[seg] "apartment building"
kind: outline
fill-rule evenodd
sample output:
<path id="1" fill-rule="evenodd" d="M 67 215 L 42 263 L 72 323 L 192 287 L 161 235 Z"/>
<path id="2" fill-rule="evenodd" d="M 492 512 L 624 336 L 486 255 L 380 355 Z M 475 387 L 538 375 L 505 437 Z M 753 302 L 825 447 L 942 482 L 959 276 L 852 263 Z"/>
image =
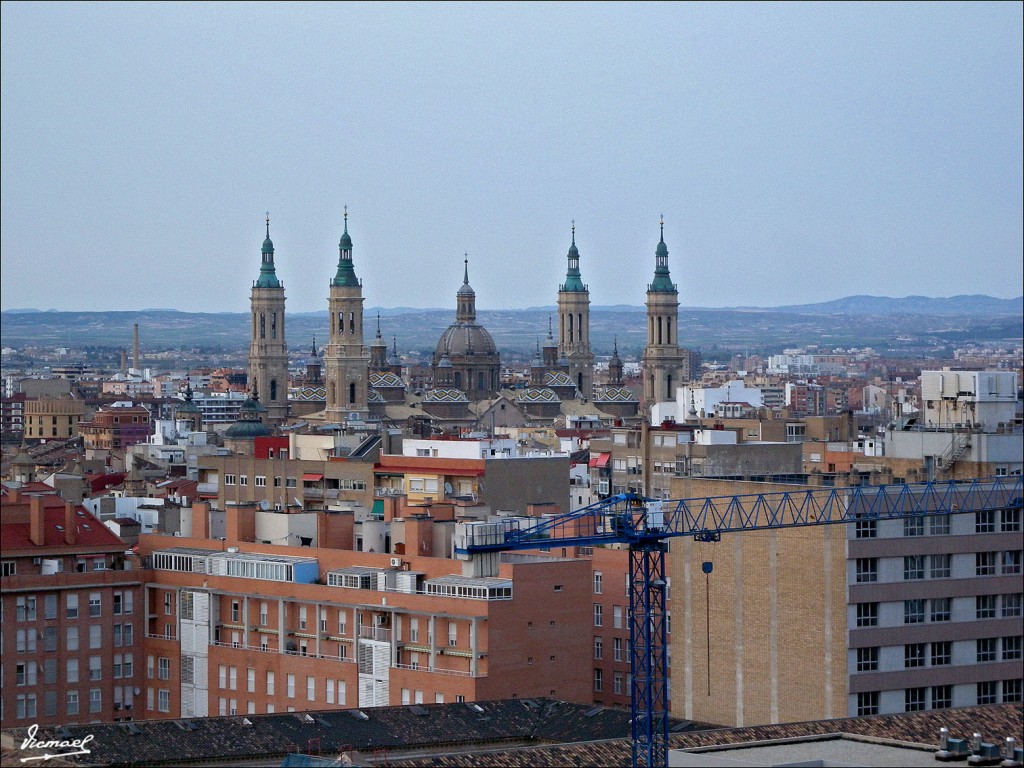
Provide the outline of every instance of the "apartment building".
<path id="1" fill-rule="evenodd" d="M 24 420 L 24 436 L 26 441 L 33 443 L 51 440 L 64 440 L 80 435 L 80 424 L 85 414 L 85 406 L 82 401 L 71 397 L 41 397 L 36 399 L 30 398 L 26 399 L 23 406 Z"/>
<path id="2" fill-rule="evenodd" d="M 81 423 L 78 427 L 88 449 L 109 450 L 115 449 L 122 450 L 136 444 L 145 442 L 150 438 L 152 426 L 149 410 L 141 405 L 135 405 L 130 401 L 118 401 L 107 407 L 102 407 L 97 410 L 91 421 Z"/>
<path id="3" fill-rule="evenodd" d="M 727 534 L 718 543 L 674 539 L 668 563 L 678 607 L 673 628 L 673 711 L 679 716 L 706 722 L 740 725 L 890 713 L 1021 700 L 1021 513 L 1019 500 L 1005 498 L 1006 508 L 998 512 L 888 520 L 865 519 L 862 523 Z M 809 486 L 681 478 L 672 486 L 675 498 L 800 491 Z"/>
<path id="4" fill-rule="evenodd" d="M 239 543 L 221 549 L 221 541 L 142 536 L 139 544 L 153 569 L 146 587 L 146 713 L 148 717 L 185 717 L 212 714 L 253 714 L 314 709 L 551 696 L 574 701 L 591 701 L 590 636 L 582 630 L 591 620 L 590 563 L 572 558 L 507 555 L 493 577 L 471 578 L 452 573 L 452 561 L 441 558 Z"/>
<path id="5" fill-rule="evenodd" d="M 5 724 L 24 727 L 34 724 L 68 724 L 131 719 L 139 715 L 136 697 L 142 683 L 143 571 L 129 569 L 133 560 L 125 554 L 126 545 L 92 515 L 37 483 L 23 486 L 14 483 L 3 485 L 0 501 L 0 603 L 3 630 L 0 634 L 0 653 L 2 718 Z"/>

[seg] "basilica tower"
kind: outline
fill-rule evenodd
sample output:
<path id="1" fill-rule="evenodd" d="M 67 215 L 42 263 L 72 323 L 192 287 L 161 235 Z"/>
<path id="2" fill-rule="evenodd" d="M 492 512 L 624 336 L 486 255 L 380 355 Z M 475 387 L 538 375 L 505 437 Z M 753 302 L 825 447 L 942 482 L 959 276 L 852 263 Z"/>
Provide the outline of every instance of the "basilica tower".
<path id="1" fill-rule="evenodd" d="M 579 254 L 575 241 L 575 226 L 573 222 L 572 229 L 572 242 L 567 254 L 568 266 L 565 282 L 560 286 L 558 296 L 559 330 L 558 355 L 568 361 L 568 373 L 583 397 L 588 400 L 593 397 L 593 372 L 594 356 L 591 350 L 589 338 L 589 290 L 582 281 L 579 266 Z"/>
<path id="2" fill-rule="evenodd" d="M 648 336 L 643 356 L 644 398 L 647 404 L 675 399 L 675 389 L 690 380 L 690 353 L 678 347 L 678 288 L 671 280 L 668 264 L 668 250 L 664 240 L 664 222 L 662 218 L 661 223 L 661 237 L 656 249 L 656 262 L 654 280 L 648 287 L 646 304 L 647 310 Z"/>
<path id="3" fill-rule="evenodd" d="M 339 260 L 336 274 L 330 283 L 328 303 L 330 328 L 329 341 L 325 355 L 327 400 L 326 415 L 329 421 L 342 422 L 352 413 L 365 418 L 368 414 L 368 386 L 369 356 L 363 341 L 363 299 L 360 280 L 356 277 L 352 260 L 352 241 L 347 229 L 347 210 L 346 206 L 344 231 L 339 242 Z"/>
<path id="4" fill-rule="evenodd" d="M 251 290 L 251 336 L 248 377 L 250 390 L 259 392 L 266 405 L 267 419 L 272 422 L 284 421 L 288 415 L 288 361 L 285 334 L 285 288 L 276 275 L 274 260 L 274 247 L 269 235 L 269 213 L 266 222 L 266 238 L 263 243 L 260 273 Z"/>

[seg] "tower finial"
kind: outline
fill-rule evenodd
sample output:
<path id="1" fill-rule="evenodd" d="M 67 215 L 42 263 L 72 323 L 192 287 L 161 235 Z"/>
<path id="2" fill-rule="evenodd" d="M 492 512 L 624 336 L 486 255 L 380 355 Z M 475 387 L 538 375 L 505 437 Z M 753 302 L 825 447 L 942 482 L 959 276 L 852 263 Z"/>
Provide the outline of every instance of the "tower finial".
<path id="1" fill-rule="evenodd" d="M 552 323 L 552 318 L 549 314 L 548 321 L 549 319 L 549 331 L 548 338 L 551 339 L 553 338 Z"/>
<path id="2" fill-rule="evenodd" d="M 660 231 L 661 239 L 663 242 L 664 218 L 663 213 L 662 215 L 661 213 L 660 220 Z"/>
<path id="3" fill-rule="evenodd" d="M 266 235 L 268 239 L 269 237 L 269 211 L 267 211 L 266 214 Z"/>
<path id="4" fill-rule="evenodd" d="M 343 208 L 344 226 L 344 232 L 348 233 L 347 232 L 347 216 L 348 218 L 347 210 L 347 206 L 346 204 Z"/>
<path id="5" fill-rule="evenodd" d="M 464 283 L 468 284 L 468 252 L 464 252 Z"/>
<path id="6" fill-rule="evenodd" d="M 614 338 L 613 350 L 613 354 L 616 358 L 618 356 L 617 347 L 617 334 Z"/>
<path id="7" fill-rule="evenodd" d="M 377 314 L 377 338 L 381 338 L 380 321 L 380 313 L 379 311 L 375 314 Z"/>
<path id="8" fill-rule="evenodd" d="M 315 339 L 315 334 L 312 339 L 312 347 L 311 356 L 315 358 L 318 356 L 317 353 L 317 349 Z"/>
<path id="9" fill-rule="evenodd" d="M 571 222 L 572 240 L 572 244 L 575 245 L 575 222 L 574 218 Z"/>

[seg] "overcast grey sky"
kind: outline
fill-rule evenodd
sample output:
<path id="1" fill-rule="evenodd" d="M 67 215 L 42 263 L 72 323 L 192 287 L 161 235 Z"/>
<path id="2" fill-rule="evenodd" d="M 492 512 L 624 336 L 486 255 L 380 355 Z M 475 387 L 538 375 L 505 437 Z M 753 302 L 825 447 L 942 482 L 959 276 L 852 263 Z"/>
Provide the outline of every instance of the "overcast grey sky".
<path id="1" fill-rule="evenodd" d="M 265 210 L 270 211 L 277 266 L 292 311 L 324 310 L 345 207 L 367 306 L 453 307 L 466 251 L 479 309 L 552 305 L 565 271 L 572 219 L 593 304 L 642 304 L 653 271 L 660 213 L 682 306 L 776 305 L 827 300 L 853 294 L 944 296 L 977 293 L 1009 298 L 1022 293 L 1022 3 L 770 4 L 572 3 L 509 4 L 15 3 L 0 5 L 2 41 L 2 306 L 90 310 L 171 307 L 191 311 L 244 311 L 259 265 Z"/>

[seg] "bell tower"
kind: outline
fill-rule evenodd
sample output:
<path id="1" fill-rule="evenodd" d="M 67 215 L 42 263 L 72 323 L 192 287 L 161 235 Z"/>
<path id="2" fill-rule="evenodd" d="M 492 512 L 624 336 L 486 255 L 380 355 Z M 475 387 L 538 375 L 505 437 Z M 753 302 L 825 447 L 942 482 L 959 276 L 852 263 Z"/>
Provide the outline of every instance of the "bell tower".
<path id="1" fill-rule="evenodd" d="M 368 414 L 368 389 L 369 355 L 363 341 L 363 300 L 361 282 L 356 276 L 352 259 L 352 241 L 347 229 L 347 206 L 344 213 L 344 231 L 339 242 L 339 257 L 336 275 L 330 282 L 328 299 L 330 328 L 329 341 L 325 355 L 327 400 L 326 413 L 328 420 L 341 422 L 353 413 L 365 418 Z"/>
<path id="2" fill-rule="evenodd" d="M 572 226 L 572 241 L 567 255 L 568 265 L 565 282 L 560 286 L 558 294 L 559 329 L 558 356 L 568 361 L 568 373 L 583 397 L 588 400 L 593 397 L 593 376 L 594 356 L 591 350 L 589 336 L 589 289 L 582 281 L 579 266 L 579 252 L 575 242 L 575 225 L 573 221 Z"/>
<path id="3" fill-rule="evenodd" d="M 285 334 L 285 288 L 276 275 L 274 260 L 274 247 L 269 235 L 269 212 L 266 218 L 266 237 L 263 243 L 260 273 L 251 290 L 251 336 L 248 377 L 250 390 L 257 390 L 264 396 L 268 420 L 272 422 L 284 421 L 288 416 L 288 361 Z"/>
<path id="4" fill-rule="evenodd" d="M 661 235 L 656 251 L 656 262 L 654 280 L 648 286 L 646 303 L 648 331 L 647 343 L 643 354 L 644 398 L 647 403 L 674 400 L 677 387 L 682 386 L 690 380 L 690 356 L 688 351 L 678 348 L 678 289 L 671 279 L 668 264 L 668 250 L 664 240 L 664 218 L 660 221 Z"/>

